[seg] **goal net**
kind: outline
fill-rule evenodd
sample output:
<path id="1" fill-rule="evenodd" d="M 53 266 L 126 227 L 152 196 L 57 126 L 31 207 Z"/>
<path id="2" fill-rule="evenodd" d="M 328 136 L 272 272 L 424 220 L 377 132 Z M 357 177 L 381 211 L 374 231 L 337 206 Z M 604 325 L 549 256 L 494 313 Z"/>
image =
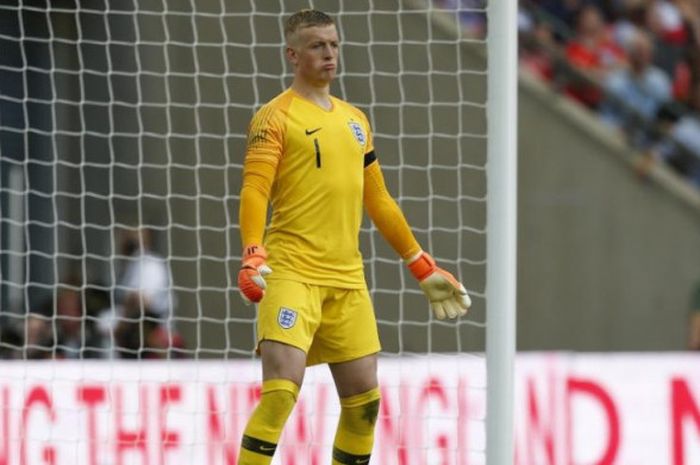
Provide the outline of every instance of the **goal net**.
<path id="1" fill-rule="evenodd" d="M 255 361 L 255 307 L 243 306 L 235 285 L 240 253 L 237 212 L 247 125 L 255 110 L 290 84 L 291 71 L 284 58 L 281 22 L 286 15 L 311 4 L 307 1 L 210 1 L 130 0 L 118 2 L 38 1 L 0 2 L 0 344 L 0 350 L 8 375 L 0 384 L 1 422 L 0 463 L 110 464 L 115 463 L 234 463 L 240 430 L 257 395 L 258 366 Z M 341 39 L 341 67 L 332 92 L 365 110 L 374 128 L 376 150 L 390 190 L 403 209 L 422 246 L 466 284 L 473 301 L 472 312 L 458 322 L 434 320 L 424 296 L 399 259 L 367 220 L 362 227 L 361 245 L 383 346 L 380 371 L 386 391 L 377 431 L 382 465 L 418 463 L 485 463 L 486 210 L 487 96 L 485 1 L 318 0 L 310 3 L 335 17 Z M 298 414 L 275 463 L 327 463 L 337 405 L 324 367 L 307 375 L 305 414 Z"/>

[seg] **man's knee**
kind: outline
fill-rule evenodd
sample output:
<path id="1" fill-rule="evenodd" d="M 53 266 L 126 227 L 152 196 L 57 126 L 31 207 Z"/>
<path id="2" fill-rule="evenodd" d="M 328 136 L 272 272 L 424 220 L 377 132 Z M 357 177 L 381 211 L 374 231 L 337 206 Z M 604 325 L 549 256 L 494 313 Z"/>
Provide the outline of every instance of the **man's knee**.
<path id="1" fill-rule="evenodd" d="M 360 435 L 373 431 L 378 416 L 381 396 L 379 388 L 376 387 L 365 392 L 352 396 L 340 399 L 341 409 L 340 425 L 350 432 Z"/>
<path id="2" fill-rule="evenodd" d="M 266 424 L 276 429 L 283 426 L 295 405 L 299 391 L 299 386 L 295 383 L 289 380 L 284 379 L 264 380 L 261 395 L 261 400 L 259 406 L 261 417 Z"/>

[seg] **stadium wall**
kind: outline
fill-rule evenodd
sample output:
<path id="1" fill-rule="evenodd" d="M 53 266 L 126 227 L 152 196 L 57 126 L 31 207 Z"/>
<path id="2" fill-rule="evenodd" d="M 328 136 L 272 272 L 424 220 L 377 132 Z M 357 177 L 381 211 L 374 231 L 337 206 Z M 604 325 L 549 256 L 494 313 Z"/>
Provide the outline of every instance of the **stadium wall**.
<path id="1" fill-rule="evenodd" d="M 642 178 L 634 168 L 640 155 L 631 151 L 587 111 L 557 95 L 529 76 L 523 74 L 520 81 L 519 174 L 519 348 L 524 349 L 546 349 L 594 351 L 617 350 L 671 350 L 684 348 L 691 291 L 700 278 L 700 215 L 698 194 L 662 167 L 656 167 L 647 178 Z"/>

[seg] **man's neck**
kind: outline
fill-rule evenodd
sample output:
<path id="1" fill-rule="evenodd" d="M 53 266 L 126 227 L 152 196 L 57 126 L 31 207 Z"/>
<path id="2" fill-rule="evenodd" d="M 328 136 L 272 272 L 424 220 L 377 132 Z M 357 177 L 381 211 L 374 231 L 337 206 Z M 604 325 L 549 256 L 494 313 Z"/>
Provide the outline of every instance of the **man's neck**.
<path id="1" fill-rule="evenodd" d="M 329 111 L 332 107 L 332 103 L 330 97 L 330 86 L 327 85 L 319 87 L 310 85 L 299 80 L 295 79 L 290 87 L 298 94 L 321 107 Z"/>

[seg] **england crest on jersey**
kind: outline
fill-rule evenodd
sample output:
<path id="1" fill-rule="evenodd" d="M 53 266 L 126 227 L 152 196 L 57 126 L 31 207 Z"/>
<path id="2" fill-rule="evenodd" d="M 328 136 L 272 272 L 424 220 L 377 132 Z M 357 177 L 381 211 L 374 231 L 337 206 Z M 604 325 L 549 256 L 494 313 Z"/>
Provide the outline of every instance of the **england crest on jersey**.
<path id="1" fill-rule="evenodd" d="M 348 124 L 355 138 L 361 146 L 365 147 L 364 146 L 366 142 L 366 136 L 362 127 L 359 123 L 352 121 L 351 120 Z"/>
<path id="2" fill-rule="evenodd" d="M 296 321 L 297 317 L 297 311 L 284 307 L 280 307 L 278 314 L 278 324 L 284 329 L 289 329 L 293 327 Z"/>

